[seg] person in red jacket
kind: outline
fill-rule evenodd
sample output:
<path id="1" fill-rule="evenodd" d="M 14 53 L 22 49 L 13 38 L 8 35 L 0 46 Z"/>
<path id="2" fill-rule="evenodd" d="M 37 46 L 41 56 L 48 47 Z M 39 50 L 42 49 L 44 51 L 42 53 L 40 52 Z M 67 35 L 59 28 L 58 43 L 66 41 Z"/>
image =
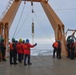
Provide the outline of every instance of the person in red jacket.
<path id="1" fill-rule="evenodd" d="M 24 45 L 24 65 L 27 65 L 26 62 L 27 58 L 28 58 L 28 66 L 29 65 L 33 64 L 30 62 L 30 48 L 32 48 L 36 46 L 38 44 L 36 43 L 33 45 L 32 46 L 29 42 L 29 39 L 26 39 L 26 43 Z"/>
<path id="2" fill-rule="evenodd" d="M 17 47 L 18 59 L 19 63 L 23 62 L 22 61 L 23 49 L 22 39 L 19 39 L 19 42 L 17 43 Z"/>

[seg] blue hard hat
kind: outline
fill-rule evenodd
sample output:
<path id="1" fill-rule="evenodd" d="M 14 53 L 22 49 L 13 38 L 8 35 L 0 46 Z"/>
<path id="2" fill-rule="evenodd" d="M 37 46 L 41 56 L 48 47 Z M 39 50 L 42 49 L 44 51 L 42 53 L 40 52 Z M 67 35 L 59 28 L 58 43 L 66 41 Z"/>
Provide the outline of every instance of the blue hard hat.
<path id="1" fill-rule="evenodd" d="M 26 43 L 29 43 L 29 39 L 26 39 Z"/>

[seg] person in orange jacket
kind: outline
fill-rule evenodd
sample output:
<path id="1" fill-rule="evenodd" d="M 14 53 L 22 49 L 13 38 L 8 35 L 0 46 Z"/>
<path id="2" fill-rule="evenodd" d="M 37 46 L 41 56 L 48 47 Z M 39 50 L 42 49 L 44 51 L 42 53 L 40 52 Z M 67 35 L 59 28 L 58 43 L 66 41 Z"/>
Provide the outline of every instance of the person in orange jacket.
<path id="1" fill-rule="evenodd" d="M 55 53 L 56 53 L 56 57 L 58 57 L 58 43 L 59 42 L 55 41 L 52 46 L 54 48 L 53 51 L 53 59 L 55 57 Z"/>
<path id="2" fill-rule="evenodd" d="M 22 61 L 23 49 L 22 39 L 19 39 L 19 42 L 17 43 L 17 47 L 18 59 L 19 63 L 23 62 Z"/>
<path id="3" fill-rule="evenodd" d="M 24 65 L 27 65 L 26 62 L 27 58 L 28 58 L 28 66 L 29 65 L 33 64 L 30 62 L 30 48 L 32 48 L 36 46 L 38 44 L 36 43 L 33 45 L 32 46 L 29 42 L 29 39 L 26 39 L 26 43 L 24 45 Z"/>
<path id="4" fill-rule="evenodd" d="M 10 44 L 10 65 L 14 64 L 15 66 L 17 63 L 17 58 L 16 60 L 17 56 L 17 50 L 15 40 L 15 38 L 12 38 L 12 42 Z"/>

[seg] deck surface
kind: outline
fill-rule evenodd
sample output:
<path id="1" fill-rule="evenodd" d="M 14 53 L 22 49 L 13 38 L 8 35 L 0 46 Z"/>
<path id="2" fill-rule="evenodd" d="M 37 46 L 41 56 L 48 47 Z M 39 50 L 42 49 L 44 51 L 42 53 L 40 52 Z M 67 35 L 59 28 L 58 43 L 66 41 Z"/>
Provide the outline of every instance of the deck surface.
<path id="1" fill-rule="evenodd" d="M 23 62 L 21 63 L 16 64 L 18 65 L 11 65 L 9 64 L 9 60 L 8 58 L 6 62 L 0 62 L 0 75 L 76 75 L 76 58 L 75 60 L 71 60 L 65 57 L 61 57 L 63 58 L 61 59 L 54 58 L 53 60 L 52 56 L 31 56 L 31 59 L 32 65 L 28 66 L 30 65 L 24 66 Z"/>

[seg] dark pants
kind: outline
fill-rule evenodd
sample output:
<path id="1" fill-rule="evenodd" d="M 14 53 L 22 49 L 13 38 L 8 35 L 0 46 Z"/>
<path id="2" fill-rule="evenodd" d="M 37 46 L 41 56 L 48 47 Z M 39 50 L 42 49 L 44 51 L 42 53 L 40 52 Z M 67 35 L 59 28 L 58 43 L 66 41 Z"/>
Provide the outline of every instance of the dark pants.
<path id="1" fill-rule="evenodd" d="M 24 64 L 26 64 L 26 61 L 28 57 L 28 65 L 30 62 L 30 54 L 25 54 L 24 57 Z"/>
<path id="2" fill-rule="evenodd" d="M 16 58 L 17 54 L 14 50 L 10 50 L 10 64 L 14 63 L 15 65 L 16 63 Z"/>
<path id="3" fill-rule="evenodd" d="M 58 59 L 61 59 L 61 49 L 59 47 L 58 52 Z"/>
<path id="4" fill-rule="evenodd" d="M 22 54 L 22 61 L 24 58 L 24 54 Z"/>
<path id="5" fill-rule="evenodd" d="M 5 61 L 5 51 L 7 50 L 3 49 L 1 50 L 2 54 L 2 60 Z"/>
<path id="6" fill-rule="evenodd" d="M 53 59 L 55 57 L 55 53 L 56 53 L 56 57 L 58 57 L 58 52 L 57 48 L 54 48 L 53 53 Z"/>
<path id="7" fill-rule="evenodd" d="M 75 58 L 74 53 L 74 48 L 72 48 L 70 54 L 70 59 L 74 59 Z"/>
<path id="8" fill-rule="evenodd" d="M 67 57 L 70 58 L 70 48 L 68 46 L 67 50 L 68 54 Z"/>
<path id="9" fill-rule="evenodd" d="M 22 54 L 18 54 L 18 61 L 21 62 L 22 62 Z"/>

